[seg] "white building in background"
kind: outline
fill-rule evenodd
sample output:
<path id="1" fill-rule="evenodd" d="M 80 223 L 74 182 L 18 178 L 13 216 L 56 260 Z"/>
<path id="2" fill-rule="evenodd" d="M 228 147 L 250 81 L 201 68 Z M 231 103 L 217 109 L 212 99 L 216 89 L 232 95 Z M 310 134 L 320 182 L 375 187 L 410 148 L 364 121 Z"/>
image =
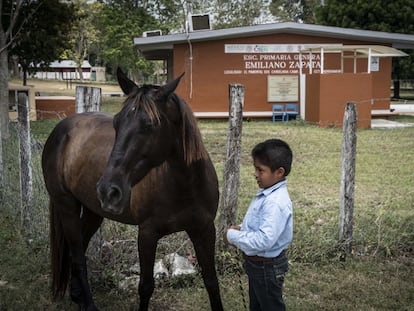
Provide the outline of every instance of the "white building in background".
<path id="1" fill-rule="evenodd" d="M 63 60 L 61 61 L 55 61 L 51 63 L 48 69 L 41 69 L 37 72 L 31 75 L 31 77 L 40 79 L 57 80 L 80 80 L 79 74 L 77 71 L 77 66 L 75 61 L 71 60 Z M 89 62 L 85 60 L 82 65 L 83 79 L 86 80 L 91 80 L 92 67 Z"/>

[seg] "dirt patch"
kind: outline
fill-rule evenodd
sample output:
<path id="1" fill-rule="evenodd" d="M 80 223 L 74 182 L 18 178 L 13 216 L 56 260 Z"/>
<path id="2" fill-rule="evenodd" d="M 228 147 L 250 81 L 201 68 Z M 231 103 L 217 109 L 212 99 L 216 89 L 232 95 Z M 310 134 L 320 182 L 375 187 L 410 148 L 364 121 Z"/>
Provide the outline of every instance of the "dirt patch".
<path id="1" fill-rule="evenodd" d="M 79 81 L 72 81 L 72 83 L 66 82 L 66 81 L 46 80 L 29 79 L 27 82 L 27 86 L 33 87 L 35 92 L 43 96 L 58 95 L 75 96 L 76 88 L 79 85 L 93 87 L 98 87 L 102 89 L 102 92 L 123 92 L 118 85 L 114 83 L 108 83 L 104 84 L 102 83 L 98 83 L 86 82 L 82 83 Z M 12 88 L 14 86 L 22 86 L 22 80 L 13 80 L 9 82 L 9 88 Z"/>

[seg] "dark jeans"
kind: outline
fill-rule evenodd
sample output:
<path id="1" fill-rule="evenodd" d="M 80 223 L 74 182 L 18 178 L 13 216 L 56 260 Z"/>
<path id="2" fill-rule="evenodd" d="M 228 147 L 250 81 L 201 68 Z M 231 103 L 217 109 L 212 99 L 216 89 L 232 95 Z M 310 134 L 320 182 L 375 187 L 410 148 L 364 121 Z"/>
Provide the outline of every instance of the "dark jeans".
<path id="1" fill-rule="evenodd" d="M 288 271 L 288 259 L 284 251 L 279 256 L 270 261 L 253 261 L 245 258 L 244 268 L 248 276 L 249 284 L 249 303 L 250 311 L 273 311 L 286 310 L 282 293 L 285 273 Z"/>

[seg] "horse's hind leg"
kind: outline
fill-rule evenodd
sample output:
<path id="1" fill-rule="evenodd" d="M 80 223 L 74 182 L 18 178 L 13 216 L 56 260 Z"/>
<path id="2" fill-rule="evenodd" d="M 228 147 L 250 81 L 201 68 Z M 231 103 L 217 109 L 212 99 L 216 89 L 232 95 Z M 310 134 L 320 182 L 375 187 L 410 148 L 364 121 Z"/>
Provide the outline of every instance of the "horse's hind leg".
<path id="1" fill-rule="evenodd" d="M 99 228 L 102 223 L 102 217 L 85 208 L 84 208 L 82 212 L 81 220 L 82 226 L 81 233 L 82 231 L 82 236 L 83 252 L 85 253 L 88 246 L 90 240 L 94 234 Z M 83 288 L 82 283 L 83 283 L 82 279 L 77 276 L 76 274 L 72 274 L 70 289 L 70 295 L 72 300 L 79 305 L 83 306 L 88 303 L 84 300 Z"/>
<path id="2" fill-rule="evenodd" d="M 218 281 L 215 266 L 215 228 L 213 222 L 206 227 L 201 228 L 199 227 L 187 232 L 193 243 L 196 254 L 197 260 L 201 268 L 202 277 L 209 296 L 211 309 L 215 311 L 219 311 L 223 310 Z"/>
<path id="3" fill-rule="evenodd" d="M 73 293 L 71 289 L 71 298 L 83 308 L 88 311 L 97 310 L 96 306 L 94 304 L 87 277 L 87 273 L 86 258 L 84 252 L 86 246 L 84 246 L 84 238 L 82 234 L 83 222 L 80 216 L 81 207 L 78 201 L 71 197 L 64 197 L 53 202 L 54 209 L 57 214 L 59 220 L 63 231 L 64 237 L 70 252 L 71 272 L 71 287 L 74 285 L 76 289 Z"/>
<path id="4" fill-rule="evenodd" d="M 85 208 L 84 207 L 82 214 L 81 221 L 82 219 L 82 231 L 83 241 L 84 251 L 85 253 L 89 243 L 89 242 L 92 237 L 96 232 L 98 230 L 102 223 L 103 219 L 102 217 L 89 210 Z"/>

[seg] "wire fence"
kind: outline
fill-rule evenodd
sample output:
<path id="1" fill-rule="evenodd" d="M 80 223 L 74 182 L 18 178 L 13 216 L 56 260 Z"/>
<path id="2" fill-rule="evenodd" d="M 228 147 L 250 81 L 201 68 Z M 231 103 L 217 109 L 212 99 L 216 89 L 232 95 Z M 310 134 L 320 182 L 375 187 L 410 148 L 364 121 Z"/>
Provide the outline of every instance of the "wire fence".
<path id="1" fill-rule="evenodd" d="M 20 139 L 17 127 L 17 123 L 10 123 L 10 138 L 3 141 L 4 169 L 4 186 L 1 192 L 2 202 L 2 208 L 15 218 L 16 226 L 21 227 L 21 208 L 22 204 L 21 200 L 20 181 L 19 146 Z M 44 241 L 48 239 L 48 213 L 48 198 L 44 184 L 41 168 L 41 154 L 43 146 L 43 142 L 37 140 L 31 135 L 32 161 L 30 164 L 32 167 L 32 176 L 33 180 L 32 185 L 33 197 L 31 206 L 32 210 L 31 215 L 31 225 L 33 230 L 31 236 L 37 240 Z M 23 230 L 26 228 L 20 228 Z"/>
<path id="2" fill-rule="evenodd" d="M 293 169 L 289 179 L 289 188 L 294 205 L 294 217 L 295 225 L 294 240 L 289 249 L 291 261 L 312 262 L 334 258 L 337 254 L 340 173 L 342 131 L 340 126 L 341 120 L 328 128 L 321 128 L 319 124 L 300 121 L 274 122 L 270 120 L 250 120 L 243 123 L 240 187 L 237 222 L 242 218 L 252 197 L 257 189 L 252 173 L 250 151 L 259 141 L 276 137 L 286 140 L 291 146 L 294 153 Z M 354 224 L 352 251 L 355 256 L 412 256 L 414 249 L 414 210 L 414 189 L 414 121 L 407 116 L 407 120 L 402 116 L 394 127 L 386 128 L 358 129 L 357 141 Z M 49 227 L 48 197 L 45 188 L 41 168 L 41 158 L 42 146 L 51 128 L 42 129 L 34 122 L 31 138 L 33 184 L 32 241 L 47 248 Z M 137 259 L 136 239 L 138 234 L 137 227 L 105 221 L 102 234 L 104 242 L 100 263 L 116 271 L 115 275 L 126 275 Z M 11 138 L 3 142 L 5 185 L 1 192 L 1 210 L 15 219 L 16 227 L 21 225 L 20 214 L 21 208 L 19 178 L 19 135 L 16 122 L 10 124 Z M 228 127 L 227 121 L 200 120 L 199 124 L 203 138 L 217 171 L 221 184 L 225 159 L 226 134 Z M 160 239 L 157 255 L 177 252 L 185 256 L 194 253 L 190 242 L 184 232 Z M 357 110 L 364 105 L 372 105 L 372 100 L 356 102 Z M 99 276 L 102 272 L 102 266 L 96 265 L 91 268 Z M 235 269 L 228 267 L 221 267 L 225 269 Z"/>

